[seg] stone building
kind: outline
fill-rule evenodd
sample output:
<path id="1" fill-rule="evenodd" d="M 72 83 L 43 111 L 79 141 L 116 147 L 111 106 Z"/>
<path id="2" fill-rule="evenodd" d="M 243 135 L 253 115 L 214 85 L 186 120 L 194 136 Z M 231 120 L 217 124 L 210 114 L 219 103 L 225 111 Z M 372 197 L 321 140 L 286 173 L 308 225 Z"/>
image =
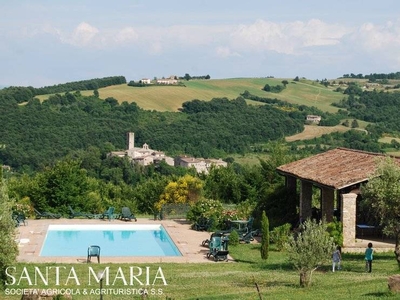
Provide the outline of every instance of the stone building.
<path id="1" fill-rule="evenodd" d="M 385 156 L 381 154 L 361 151 L 343 148 L 337 148 L 320 154 L 289 163 L 278 167 L 276 171 L 285 176 L 286 180 L 286 187 L 295 193 L 299 183 L 300 187 L 300 192 L 299 215 L 304 219 L 312 216 L 312 192 L 315 187 L 320 189 L 320 207 L 321 217 L 324 217 L 328 222 L 332 221 L 335 213 L 339 216 L 339 220 L 343 223 L 343 247 L 355 247 L 357 228 L 361 229 L 366 226 L 375 224 L 364 224 L 363 215 L 359 213 L 361 197 L 360 188 L 361 184 L 366 183 L 376 169 L 379 159 Z M 400 163 L 400 158 L 395 158 Z M 372 228 L 375 226 L 368 226 Z"/>
<path id="2" fill-rule="evenodd" d="M 318 124 L 321 120 L 321 116 L 317 115 L 307 115 L 306 119 L 308 122 Z"/>
<path id="3" fill-rule="evenodd" d="M 221 159 L 211 159 L 197 158 L 184 156 L 180 156 L 175 159 L 175 166 L 180 166 L 185 168 L 189 168 L 194 167 L 198 173 L 203 173 L 208 174 L 209 171 L 214 164 L 214 166 L 223 167 L 227 167 L 227 163 Z"/>
<path id="4" fill-rule="evenodd" d="M 174 166 L 174 158 L 166 156 L 164 152 L 158 151 L 151 149 L 146 142 L 142 147 L 135 147 L 134 138 L 134 132 L 127 132 L 127 149 L 123 151 L 115 151 L 110 153 L 109 156 L 113 156 L 124 157 L 126 156 L 138 164 L 146 166 L 153 163 L 156 163 L 163 160 L 169 165 Z"/>

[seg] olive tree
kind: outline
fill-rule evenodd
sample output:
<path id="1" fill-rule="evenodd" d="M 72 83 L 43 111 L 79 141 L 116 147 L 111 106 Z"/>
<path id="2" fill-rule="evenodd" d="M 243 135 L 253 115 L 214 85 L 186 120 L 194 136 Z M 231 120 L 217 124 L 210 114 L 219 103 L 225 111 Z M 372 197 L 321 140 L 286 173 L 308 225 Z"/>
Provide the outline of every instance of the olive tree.
<path id="1" fill-rule="evenodd" d="M 0 242 L 0 276 L 1 284 L 3 284 L 6 280 L 5 270 L 15 262 L 18 254 L 18 248 L 15 239 L 15 223 L 12 217 L 12 208 L 13 202 L 9 199 L 8 194 L 6 182 L 2 178 L 1 166 L 0 169 Z"/>
<path id="2" fill-rule="evenodd" d="M 376 171 L 371 175 L 367 184 L 362 187 L 363 204 L 368 206 L 374 213 L 377 216 L 384 233 L 395 238 L 395 249 L 394 251 L 399 269 L 400 269 L 400 167 L 394 159 L 388 157 L 379 162 Z"/>
<path id="3" fill-rule="evenodd" d="M 284 245 L 288 253 L 288 260 L 300 274 L 300 286 L 305 287 L 309 286 L 311 282 L 313 272 L 319 267 L 330 260 L 335 247 L 333 240 L 329 235 L 327 231 L 327 226 L 325 222 L 321 221 L 318 223 L 314 220 L 307 219 L 303 224 L 302 231 L 290 236 L 288 242 Z"/>

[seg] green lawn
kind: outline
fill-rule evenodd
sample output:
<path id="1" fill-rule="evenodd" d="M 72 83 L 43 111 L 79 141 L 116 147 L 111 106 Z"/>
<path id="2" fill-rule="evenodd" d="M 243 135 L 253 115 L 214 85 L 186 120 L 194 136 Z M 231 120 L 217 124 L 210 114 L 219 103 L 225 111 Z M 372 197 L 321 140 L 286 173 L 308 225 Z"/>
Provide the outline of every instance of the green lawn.
<path id="1" fill-rule="evenodd" d="M 229 249 L 236 262 L 218 262 L 194 264 L 190 263 L 183 264 L 169 263 L 141 264 L 70 264 L 58 265 L 62 273 L 59 287 L 49 283 L 48 288 L 70 288 L 80 291 L 81 295 L 75 295 L 72 299 L 99 299 L 99 295 L 82 295 L 84 289 L 89 292 L 98 288 L 98 284 L 92 280 L 89 287 L 88 267 L 91 267 L 96 273 L 110 267 L 110 281 L 108 286 L 102 285 L 110 292 L 118 295 L 104 295 L 104 299 L 144 299 L 140 296 L 122 295 L 128 290 L 143 288 L 162 294 L 158 296 L 150 296 L 146 299 L 259 299 L 256 283 L 263 299 L 365 299 L 399 299 L 400 295 L 392 295 L 387 288 L 388 276 L 398 273 L 397 264 L 392 253 L 380 253 L 375 255 L 372 273 L 364 273 L 364 265 L 363 254 L 343 254 L 343 270 L 333 273 L 329 262 L 315 272 L 312 279 L 312 286 L 305 288 L 299 288 L 299 274 L 287 263 L 285 253 L 276 252 L 271 250 L 267 261 L 260 260 L 259 244 L 243 244 Z M 150 282 L 156 282 L 150 286 L 141 285 L 135 279 L 132 286 L 129 282 L 129 268 L 133 266 L 135 276 L 137 271 L 136 267 L 141 267 L 145 275 L 146 266 L 150 268 L 149 276 Z M 53 273 L 55 264 L 17 264 L 18 275 L 22 268 L 26 266 L 30 275 L 33 270 L 33 266 L 38 266 L 42 271 L 47 267 L 53 267 Z M 29 288 L 27 284 L 26 273 L 24 273 L 21 283 L 8 288 Z M 70 271 L 73 266 L 81 285 L 77 286 Z M 7 296 L 3 294 L 1 300 L 21 299 L 21 296 Z M 163 275 L 155 280 L 155 274 L 160 266 Z M 30 288 L 45 288 L 38 277 L 39 284 Z M 137 277 L 144 285 L 146 280 L 144 275 Z M 123 284 L 122 276 L 126 276 L 127 286 Z M 69 284 L 65 286 L 65 280 L 70 275 Z M 167 285 L 163 284 L 161 277 L 165 278 Z M 120 266 L 121 270 L 117 277 L 117 271 Z"/>

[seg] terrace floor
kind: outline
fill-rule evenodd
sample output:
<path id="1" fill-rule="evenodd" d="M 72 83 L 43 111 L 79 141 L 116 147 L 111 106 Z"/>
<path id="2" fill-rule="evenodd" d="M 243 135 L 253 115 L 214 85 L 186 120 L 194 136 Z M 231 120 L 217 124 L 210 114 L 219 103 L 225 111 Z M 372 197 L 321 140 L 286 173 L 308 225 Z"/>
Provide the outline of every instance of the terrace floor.
<path id="1" fill-rule="evenodd" d="M 154 220 L 146 218 L 138 218 L 137 222 L 126 222 L 118 220 L 112 220 L 111 224 L 162 224 L 180 251 L 183 256 L 177 257 L 101 257 L 101 263 L 152 263 L 163 262 L 186 263 L 196 263 L 213 262 L 213 260 L 207 258 L 208 248 L 201 246 L 201 242 L 210 237 L 210 232 L 196 231 L 190 229 L 190 224 L 184 220 Z M 65 225 L 72 224 L 82 225 L 95 224 L 106 224 L 110 221 L 97 219 L 41 219 L 37 220 L 28 220 L 27 225 L 18 227 L 16 239 L 17 237 L 19 248 L 19 255 L 17 259 L 20 262 L 40 262 L 63 263 L 86 263 L 88 245 L 84 245 L 81 257 L 41 257 L 40 253 L 48 228 L 49 224 L 61 224 Z M 370 237 L 364 237 L 362 238 L 357 238 L 354 247 L 344 248 L 342 252 L 356 252 L 363 253 L 369 242 L 372 242 L 376 252 L 385 252 L 394 250 L 394 244 L 392 240 Z M 255 243 L 260 242 L 260 238 L 256 238 Z M 231 257 L 228 261 L 233 261 Z"/>

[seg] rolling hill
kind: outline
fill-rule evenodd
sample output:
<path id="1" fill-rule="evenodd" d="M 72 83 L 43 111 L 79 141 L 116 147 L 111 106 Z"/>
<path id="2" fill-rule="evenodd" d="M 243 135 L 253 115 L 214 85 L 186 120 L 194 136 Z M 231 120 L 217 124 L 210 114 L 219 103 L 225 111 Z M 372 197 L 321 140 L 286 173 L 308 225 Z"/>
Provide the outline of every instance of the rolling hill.
<path id="1" fill-rule="evenodd" d="M 132 87 L 125 84 L 111 86 L 99 89 L 99 97 L 105 99 L 108 97 L 113 97 L 119 101 L 136 102 L 138 106 L 146 110 L 167 111 L 177 111 L 182 105 L 182 103 L 196 99 L 201 100 L 210 100 L 214 98 L 223 98 L 234 99 L 240 96 L 240 94 L 247 90 L 254 95 L 262 97 L 274 98 L 287 101 L 291 103 L 317 107 L 323 111 L 332 112 L 339 110 L 329 104 L 336 102 L 343 98 L 343 94 L 335 92 L 332 87 L 326 87 L 314 81 L 304 79 L 296 82 L 289 79 L 267 78 L 233 78 L 231 79 L 192 80 L 183 82 L 184 86 L 160 86 Z M 261 89 L 267 84 L 273 86 L 281 84 L 283 80 L 290 81 L 286 89 L 279 93 L 266 92 Z M 88 95 L 93 94 L 93 91 L 80 91 L 84 95 Z M 49 95 L 37 96 L 42 100 L 47 99 Z M 260 103 L 253 101 L 248 101 L 249 104 L 261 105 Z"/>

